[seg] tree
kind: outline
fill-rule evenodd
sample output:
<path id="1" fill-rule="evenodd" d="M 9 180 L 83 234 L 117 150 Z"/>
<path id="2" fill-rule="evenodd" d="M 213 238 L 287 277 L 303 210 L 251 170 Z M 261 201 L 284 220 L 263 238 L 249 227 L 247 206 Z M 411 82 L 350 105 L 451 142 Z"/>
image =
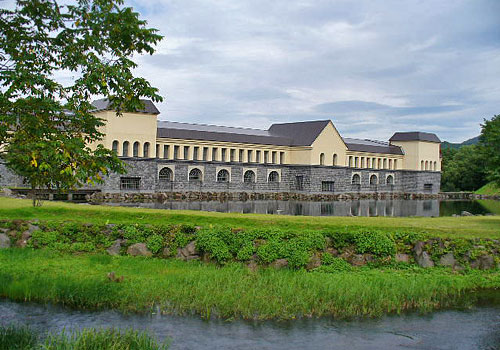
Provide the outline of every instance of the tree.
<path id="1" fill-rule="evenodd" d="M 98 94 L 107 97 L 118 116 L 124 111 L 140 109 L 142 105 L 140 98 L 145 97 L 157 102 L 162 100 L 157 89 L 153 87 L 143 78 L 134 76 L 133 70 L 137 65 L 131 60 L 134 54 L 153 54 L 155 45 L 162 39 L 155 29 L 146 28 L 147 23 L 128 7 L 123 7 L 123 0 L 78 0 L 72 5 L 61 5 L 55 0 L 18 0 L 15 10 L 0 9 L 0 120 L 0 149 L 8 167 L 16 173 L 24 177 L 32 189 L 35 204 L 35 190 L 42 188 L 67 189 L 101 181 L 110 172 L 124 172 L 124 166 L 114 153 L 97 143 L 104 137 L 100 130 L 104 124 L 102 120 L 92 114 L 91 99 Z M 73 74 L 72 78 L 61 79 L 63 74 Z"/>
<path id="2" fill-rule="evenodd" d="M 482 147 L 478 145 L 471 145 L 467 146 L 463 146 L 458 149 L 449 148 L 442 150 L 442 172 L 441 187 L 444 192 L 462 191 L 475 191 L 487 183 L 486 174 L 486 158 Z"/>
<path id="3" fill-rule="evenodd" d="M 483 148 L 487 158 L 486 167 L 489 180 L 494 182 L 498 186 L 500 187 L 500 115 L 494 115 L 490 121 L 485 119 L 484 124 L 481 125 L 482 129 L 480 137 L 480 144 Z"/>

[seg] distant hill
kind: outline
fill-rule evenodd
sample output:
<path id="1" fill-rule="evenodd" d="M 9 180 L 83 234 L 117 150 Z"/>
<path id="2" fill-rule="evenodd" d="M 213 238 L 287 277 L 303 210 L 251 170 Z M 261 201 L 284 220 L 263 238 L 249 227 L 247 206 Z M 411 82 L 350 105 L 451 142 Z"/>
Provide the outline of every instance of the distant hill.
<path id="1" fill-rule="evenodd" d="M 445 141 L 442 142 L 441 145 L 443 149 L 450 148 L 457 149 L 463 146 L 468 145 L 474 145 L 479 143 L 479 136 L 472 138 L 465 141 L 461 143 L 452 143 Z"/>

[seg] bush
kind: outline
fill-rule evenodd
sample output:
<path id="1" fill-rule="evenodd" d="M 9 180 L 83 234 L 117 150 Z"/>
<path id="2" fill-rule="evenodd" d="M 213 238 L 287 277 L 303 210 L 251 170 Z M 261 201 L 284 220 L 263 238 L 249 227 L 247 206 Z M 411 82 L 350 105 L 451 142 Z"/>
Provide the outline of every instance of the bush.
<path id="1" fill-rule="evenodd" d="M 354 240 L 356 248 L 357 253 L 362 254 L 368 253 L 379 257 L 392 256 L 395 254 L 396 250 L 395 242 L 392 239 L 387 233 L 378 231 L 366 232 L 368 231 L 360 231 L 354 235 Z"/>
<path id="2" fill-rule="evenodd" d="M 313 272 L 332 273 L 338 272 L 349 271 L 353 269 L 351 265 L 348 262 L 341 258 L 331 256 L 333 257 L 329 260 L 329 264 L 322 265 L 317 268 L 314 269 Z"/>

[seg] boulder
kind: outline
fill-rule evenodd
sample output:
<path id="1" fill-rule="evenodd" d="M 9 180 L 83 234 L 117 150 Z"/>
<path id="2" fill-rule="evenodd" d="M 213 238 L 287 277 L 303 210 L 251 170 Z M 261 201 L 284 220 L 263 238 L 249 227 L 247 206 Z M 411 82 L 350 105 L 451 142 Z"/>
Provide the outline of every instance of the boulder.
<path id="1" fill-rule="evenodd" d="M 121 248 L 121 244 L 125 242 L 125 241 L 121 239 L 117 239 L 113 244 L 112 246 L 111 246 L 106 250 L 109 255 L 116 256 L 120 255 Z"/>
<path id="2" fill-rule="evenodd" d="M 2 233 L 0 235 L 0 249 L 6 248 L 10 248 L 11 247 L 11 243 L 10 239 L 6 234 Z"/>
<path id="3" fill-rule="evenodd" d="M 457 263 L 457 262 L 453 254 L 451 252 L 444 255 L 440 258 L 439 265 L 443 266 L 454 267 Z"/>
<path id="4" fill-rule="evenodd" d="M 9 229 L 5 228 L 0 228 L 0 233 L 6 233 L 10 230 Z"/>
<path id="5" fill-rule="evenodd" d="M 39 226 L 34 225 L 30 223 L 28 226 L 28 227 L 27 231 L 24 232 L 28 232 L 30 235 L 30 237 L 32 233 L 36 231 L 40 230 Z"/>
<path id="6" fill-rule="evenodd" d="M 423 251 L 422 254 L 417 256 L 416 259 L 418 265 L 425 268 L 433 267 L 434 265 L 434 263 L 430 257 L 430 255 L 425 251 Z"/>
<path id="7" fill-rule="evenodd" d="M 478 259 L 480 263 L 479 268 L 483 270 L 491 269 L 495 267 L 495 261 L 493 256 L 489 255 L 483 255 Z"/>
<path id="8" fill-rule="evenodd" d="M 415 254 L 415 256 L 420 256 L 422 254 L 424 246 L 425 246 L 425 242 L 419 241 L 415 243 L 413 250 Z"/>
<path id="9" fill-rule="evenodd" d="M 399 262 L 408 263 L 409 263 L 410 259 L 410 256 L 407 254 L 401 253 L 397 253 L 395 256 L 395 261 Z"/>
<path id="10" fill-rule="evenodd" d="M 350 257 L 348 261 L 354 266 L 361 266 L 366 265 L 366 261 L 364 255 L 362 254 L 355 254 L 351 256 Z"/>
<path id="11" fill-rule="evenodd" d="M 288 266 L 288 263 L 287 259 L 278 259 L 276 260 L 270 264 L 270 266 L 276 269 L 280 269 L 285 267 Z"/>
<path id="12" fill-rule="evenodd" d="M 162 257 L 166 258 L 170 256 L 171 252 L 169 247 L 165 247 L 162 252 Z"/>
<path id="13" fill-rule="evenodd" d="M 462 211 L 461 214 L 461 216 L 474 216 L 473 214 L 467 211 Z"/>
<path id="14" fill-rule="evenodd" d="M 321 259 L 319 255 L 318 254 L 314 254 L 310 259 L 306 267 L 307 270 L 311 270 L 320 266 L 321 264 Z"/>
<path id="15" fill-rule="evenodd" d="M 187 256 L 198 255 L 198 251 L 196 247 L 196 243 L 195 241 L 191 241 L 190 243 L 183 248 L 182 247 L 182 252 L 184 256 Z"/>
<path id="16" fill-rule="evenodd" d="M 152 256 L 152 252 L 148 249 L 145 243 L 137 243 L 128 247 L 127 251 L 127 255 L 128 254 L 132 256 L 144 256 L 148 257 Z"/>
<path id="17" fill-rule="evenodd" d="M 248 265 L 246 265 L 249 270 L 252 271 L 252 272 L 257 270 L 258 269 L 258 265 L 256 261 L 251 261 L 246 264 Z"/>

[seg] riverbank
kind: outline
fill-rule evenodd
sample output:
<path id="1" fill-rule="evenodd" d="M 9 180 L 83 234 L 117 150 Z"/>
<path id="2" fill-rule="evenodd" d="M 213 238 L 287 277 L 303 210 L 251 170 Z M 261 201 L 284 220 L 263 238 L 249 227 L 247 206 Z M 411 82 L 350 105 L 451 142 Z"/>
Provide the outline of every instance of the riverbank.
<path id="1" fill-rule="evenodd" d="M 414 267 L 399 269 L 384 268 L 380 269 L 361 268 L 333 273 L 315 273 L 267 268 L 252 271 L 241 264 L 233 263 L 221 267 L 196 261 L 184 262 L 179 260 L 99 255 L 69 255 L 46 250 L 5 249 L 0 251 L 0 296 L 19 301 L 48 302 L 81 309 L 116 309 L 126 312 L 160 311 L 175 314 L 196 314 L 206 318 L 283 319 L 328 316 L 338 317 L 379 316 L 389 313 L 399 313 L 412 310 L 429 311 L 453 306 L 463 300 L 463 296 L 475 290 L 500 288 L 500 274 L 496 271 L 483 271 L 469 270 L 458 273 L 446 268 L 425 269 Z M 111 281 L 107 274 L 113 271 L 117 279 Z"/>
<path id="2" fill-rule="evenodd" d="M 27 220 L 32 219 L 52 221 L 66 221 L 102 224 L 108 223 L 121 224 L 187 224 L 205 226 L 223 224 L 236 228 L 271 228 L 300 230 L 304 229 L 311 230 L 342 228 L 365 228 L 385 230 L 408 230 L 429 233 L 436 237 L 451 238 L 457 237 L 476 238 L 489 238 L 496 239 L 500 238 L 500 216 L 441 217 L 430 218 L 426 217 L 321 217 L 287 216 L 256 214 L 225 213 L 173 210 L 164 210 L 86 205 L 58 202 L 44 202 L 42 207 L 33 208 L 30 200 L 0 197 L 0 219 L 16 219 Z"/>

